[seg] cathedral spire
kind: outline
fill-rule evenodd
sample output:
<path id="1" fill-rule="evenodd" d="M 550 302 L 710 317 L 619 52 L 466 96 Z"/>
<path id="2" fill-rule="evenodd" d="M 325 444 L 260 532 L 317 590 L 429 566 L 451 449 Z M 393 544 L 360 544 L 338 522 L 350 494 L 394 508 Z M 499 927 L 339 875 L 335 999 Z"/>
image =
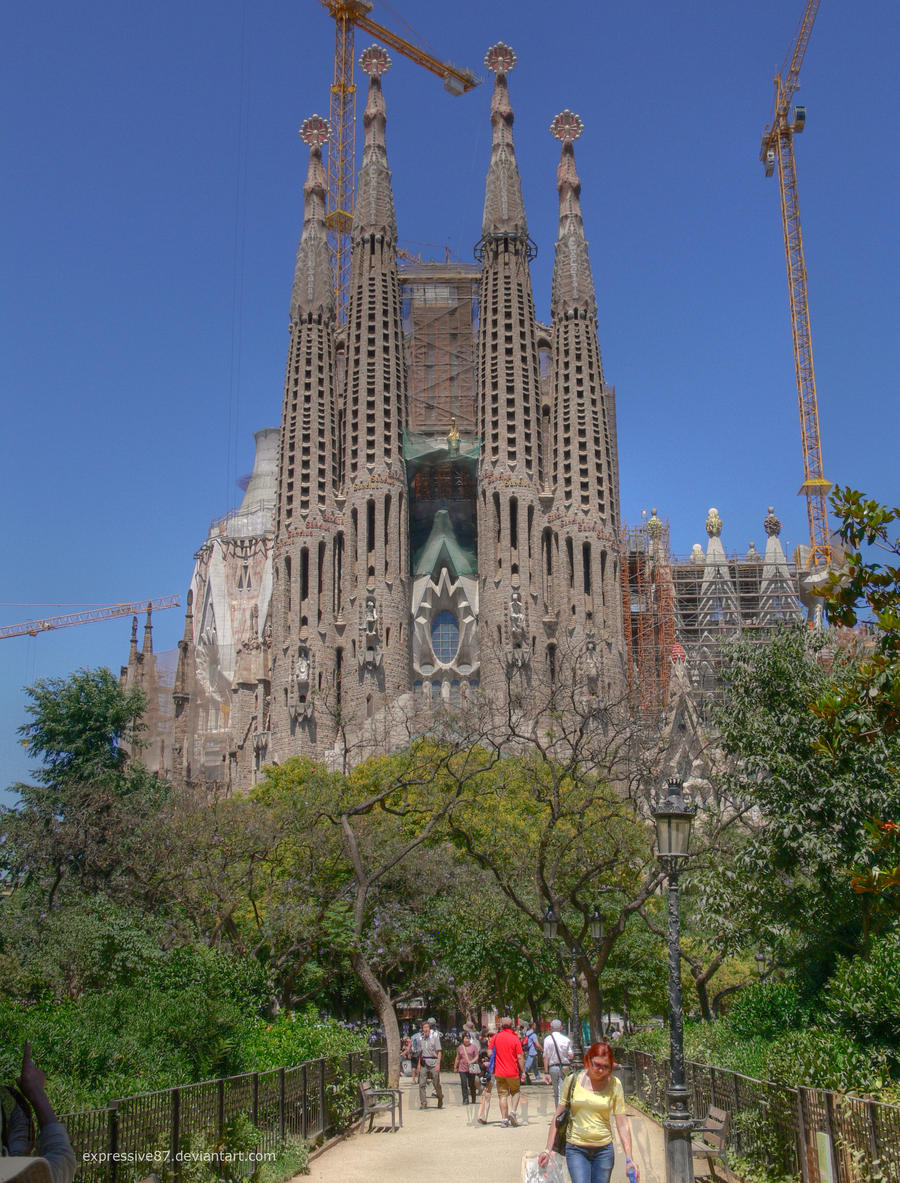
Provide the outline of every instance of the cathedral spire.
<path id="1" fill-rule="evenodd" d="M 596 302 L 580 201 L 581 184 L 576 170 L 573 143 L 583 132 L 583 124 L 580 117 L 567 109 L 555 117 L 550 127 L 551 134 L 562 142 L 561 160 L 557 172 L 557 187 L 559 194 L 559 226 L 553 276 L 551 306 L 553 317 L 564 316 L 573 310 L 592 315 L 596 312 Z"/>
<path id="2" fill-rule="evenodd" d="M 148 602 L 147 607 L 142 646 L 142 654 L 147 655 L 152 655 L 153 651 L 152 638 L 152 603 Z"/>
<path id="3" fill-rule="evenodd" d="M 379 712 L 410 688 L 409 650 L 402 640 L 409 620 L 408 575 L 408 513 L 403 431 L 408 409 L 402 309 L 396 247 L 397 231 L 385 139 L 386 112 L 381 80 L 391 61 L 385 49 L 375 44 L 361 53 L 360 66 L 370 79 L 365 114 L 365 142 L 357 186 L 352 234 L 351 275 L 347 307 L 344 415 L 344 470 L 345 520 L 348 526 L 346 600 L 341 616 L 342 626 L 354 621 L 341 649 L 341 708 L 362 718 Z"/>
<path id="4" fill-rule="evenodd" d="M 333 320 L 335 313 L 335 302 L 332 263 L 325 222 L 327 179 L 322 160 L 322 145 L 331 138 L 331 128 L 327 121 L 318 115 L 314 115 L 305 120 L 299 133 L 302 140 L 309 148 L 309 161 L 306 181 L 304 187 L 304 222 L 296 262 L 292 291 L 290 312 L 292 321 L 305 317 Z"/>
<path id="5" fill-rule="evenodd" d="M 360 58 L 361 69 L 369 75 L 368 96 L 364 114 L 365 139 L 361 166 L 358 179 L 353 221 L 353 239 L 371 235 L 382 236 L 395 243 L 397 233 L 390 174 L 385 143 L 386 110 L 380 77 L 391 67 L 390 57 L 381 46 L 373 45 L 364 51 Z"/>
<path id="6" fill-rule="evenodd" d="M 507 87 L 507 74 L 516 64 L 516 55 L 508 45 L 498 42 L 487 51 L 484 61 L 487 68 L 496 75 L 491 106 L 492 146 L 486 186 L 482 230 L 485 237 L 498 235 L 520 237 L 527 240 L 528 235 L 520 177 L 516 161 L 512 130 L 514 118 Z"/>

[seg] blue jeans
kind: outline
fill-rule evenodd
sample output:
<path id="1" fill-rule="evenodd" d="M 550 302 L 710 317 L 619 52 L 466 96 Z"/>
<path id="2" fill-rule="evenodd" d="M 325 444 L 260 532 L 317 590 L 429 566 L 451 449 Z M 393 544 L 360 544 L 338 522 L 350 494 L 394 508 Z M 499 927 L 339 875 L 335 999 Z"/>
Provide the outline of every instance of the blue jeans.
<path id="1" fill-rule="evenodd" d="M 589 1147 L 566 1143 L 566 1163 L 571 1179 L 571 1183 L 609 1183 L 614 1161 L 614 1147 L 611 1143 L 603 1147 Z"/>

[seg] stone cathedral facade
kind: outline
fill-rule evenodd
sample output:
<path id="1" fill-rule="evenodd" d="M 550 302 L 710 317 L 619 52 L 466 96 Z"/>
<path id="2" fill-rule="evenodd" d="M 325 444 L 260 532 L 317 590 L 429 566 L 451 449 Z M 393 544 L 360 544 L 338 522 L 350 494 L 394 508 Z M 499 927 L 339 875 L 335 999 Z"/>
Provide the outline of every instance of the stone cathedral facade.
<path id="1" fill-rule="evenodd" d="M 530 275 L 533 258 L 516 159 L 507 79 L 516 55 L 500 43 L 484 59 L 495 78 L 490 108 L 492 138 L 476 264 L 398 266 L 398 237 L 386 141 L 385 51 L 374 45 L 361 56 L 369 81 L 352 231 L 352 270 L 344 325 L 338 321 L 325 217 L 326 179 L 321 152 L 330 130 L 319 116 L 306 120 L 301 134 L 309 150 L 303 222 L 290 301 L 290 334 L 280 432 L 257 432 L 257 463 L 241 508 L 213 526 L 197 557 L 178 660 L 168 744 L 153 737 L 163 770 L 177 782 L 247 786 L 265 765 L 302 753 L 328 759 L 368 731 L 374 747 L 398 743 L 390 721 L 399 710 L 408 724 L 438 709 L 504 695 L 514 676 L 523 688 L 554 683 L 561 646 L 589 651 L 597 694 L 621 684 L 624 658 L 614 395 L 602 375 L 595 300 L 572 143 L 582 133 L 579 117 L 564 111 L 551 125 L 562 149 L 557 175 L 560 209 L 549 326 L 536 320 Z"/>

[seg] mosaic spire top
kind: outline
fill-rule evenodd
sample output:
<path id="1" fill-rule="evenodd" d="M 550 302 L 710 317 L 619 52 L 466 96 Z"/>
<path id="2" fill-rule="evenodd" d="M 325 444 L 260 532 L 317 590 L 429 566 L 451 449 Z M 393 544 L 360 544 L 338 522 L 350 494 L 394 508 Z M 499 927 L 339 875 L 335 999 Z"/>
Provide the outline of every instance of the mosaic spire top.
<path id="1" fill-rule="evenodd" d="M 519 174 L 516 162 L 512 130 L 514 118 L 507 87 L 507 74 L 516 64 L 516 56 L 512 48 L 499 41 L 486 52 L 484 64 L 496 76 L 491 104 L 492 144 L 491 157 L 487 177 L 483 221 L 483 235 L 508 235 L 527 238 L 527 228 Z"/>
<path id="2" fill-rule="evenodd" d="M 306 181 L 304 185 L 304 222 L 296 261 L 291 300 L 291 318 L 295 319 L 312 314 L 327 319 L 335 317 L 333 271 L 325 221 L 327 179 L 322 159 L 322 147 L 331 137 L 331 127 L 327 120 L 318 115 L 313 115 L 304 121 L 299 133 L 301 140 L 309 147 L 309 160 Z"/>
<path id="3" fill-rule="evenodd" d="M 359 60 L 361 68 L 369 77 L 368 95 L 364 115 L 364 149 L 358 180 L 352 235 L 382 234 L 396 240 L 396 225 L 389 167 L 387 158 L 385 134 L 386 122 L 386 108 L 381 82 L 382 75 L 390 68 L 391 60 L 384 47 L 374 44 L 362 52 Z"/>
<path id="4" fill-rule="evenodd" d="M 550 126 L 550 133 L 562 143 L 561 157 L 557 172 L 557 187 L 559 194 L 559 225 L 553 279 L 551 305 L 554 316 L 564 315 L 576 310 L 596 313 L 596 303 L 580 200 L 581 185 L 576 169 L 573 143 L 583 132 L 584 124 L 578 115 L 566 109 L 555 117 Z"/>

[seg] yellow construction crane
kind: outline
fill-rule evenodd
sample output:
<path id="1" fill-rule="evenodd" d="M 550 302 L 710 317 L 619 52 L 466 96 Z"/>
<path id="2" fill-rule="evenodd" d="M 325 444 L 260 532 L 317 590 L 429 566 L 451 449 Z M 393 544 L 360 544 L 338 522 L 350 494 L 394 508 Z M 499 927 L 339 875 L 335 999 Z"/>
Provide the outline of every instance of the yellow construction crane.
<path id="1" fill-rule="evenodd" d="M 423 49 L 407 41 L 370 19 L 368 15 L 374 5 L 368 0 L 319 0 L 335 20 L 335 49 L 333 82 L 331 86 L 329 116 L 332 132 L 327 158 L 328 196 L 326 221 L 335 262 L 335 292 L 339 320 L 344 320 L 350 274 L 350 234 L 353 216 L 356 127 L 356 87 L 354 83 L 354 32 L 357 27 L 442 78 L 446 89 L 453 95 L 460 95 L 476 87 L 481 81 L 473 72 L 442 62 Z"/>
<path id="2" fill-rule="evenodd" d="M 813 569 L 828 567 L 831 559 L 830 537 L 826 499 L 832 483 L 824 478 L 811 338 L 807 283 L 799 209 L 793 137 L 804 130 L 806 114 L 805 107 L 797 106 L 790 112 L 791 101 L 799 85 L 799 73 L 821 0 L 808 0 L 790 56 L 774 78 L 775 98 L 773 119 L 763 133 L 760 154 L 767 178 L 778 172 L 788 281 L 796 379 L 800 411 L 804 480 L 799 493 L 806 496 L 808 509 L 810 550 L 807 566 Z"/>
<path id="3" fill-rule="evenodd" d="M 151 601 L 145 600 L 102 607 L 65 615 L 36 619 L 17 624 L 0 627 L 0 639 L 24 635 L 35 636 L 41 632 L 129 615 L 145 610 L 149 613 L 154 610 L 160 610 L 181 606 L 178 595 L 170 595 Z"/>

